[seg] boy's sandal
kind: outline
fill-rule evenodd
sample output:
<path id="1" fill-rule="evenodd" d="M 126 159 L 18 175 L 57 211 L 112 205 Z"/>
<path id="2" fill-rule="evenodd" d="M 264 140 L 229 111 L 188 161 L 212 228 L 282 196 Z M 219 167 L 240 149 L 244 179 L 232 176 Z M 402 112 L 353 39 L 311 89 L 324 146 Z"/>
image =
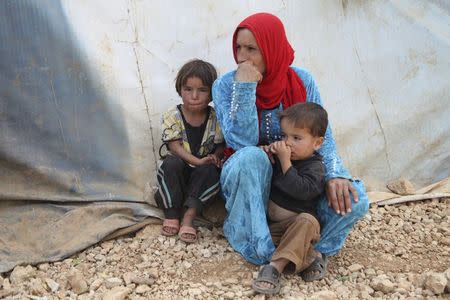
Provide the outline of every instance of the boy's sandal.
<path id="1" fill-rule="evenodd" d="M 253 280 L 252 285 L 253 290 L 254 290 L 259 293 L 266 294 L 275 294 L 279 292 L 281 287 L 280 280 L 280 274 L 276 268 L 269 264 L 263 267 L 260 271 L 257 278 Z M 274 287 L 268 288 L 264 288 L 258 285 L 260 283 L 268 283 L 272 285 Z"/>
<path id="2" fill-rule="evenodd" d="M 328 260 L 327 256 L 323 254 L 320 255 L 322 256 L 317 256 L 310 266 L 309 266 L 304 270 L 300 273 L 300 274 L 302 278 L 305 282 L 310 282 L 323 279 L 325 277 L 327 268 Z"/>
<path id="3" fill-rule="evenodd" d="M 161 234 L 165 236 L 174 236 L 178 234 L 180 227 L 180 223 L 178 219 L 164 219 L 161 230 Z"/>
<path id="4" fill-rule="evenodd" d="M 180 239 L 181 240 L 187 243 L 193 243 L 197 241 L 197 230 L 194 228 L 190 226 L 188 226 L 182 225 L 180 230 L 178 234 Z"/>

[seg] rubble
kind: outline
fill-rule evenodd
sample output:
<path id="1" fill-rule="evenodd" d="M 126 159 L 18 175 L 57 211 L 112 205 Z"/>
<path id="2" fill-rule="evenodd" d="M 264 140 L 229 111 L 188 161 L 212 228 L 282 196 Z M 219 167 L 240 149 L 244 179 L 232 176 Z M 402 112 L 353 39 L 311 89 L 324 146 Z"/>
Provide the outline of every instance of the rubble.
<path id="1" fill-rule="evenodd" d="M 122 237 L 97 244 L 61 262 L 43 263 L 36 266 L 18 266 L 10 273 L 0 274 L 0 298 L 11 299 L 189 299 L 450 299 L 450 249 L 447 241 L 450 227 L 450 209 L 448 198 L 383 207 L 372 205 L 368 215 L 356 224 L 341 252 L 329 260 L 327 276 L 322 280 L 306 284 L 298 275 L 281 275 L 282 289 L 278 295 L 269 297 L 255 293 L 251 288 L 252 278 L 256 278 L 259 267 L 245 262 L 229 245 L 222 235 L 220 228 L 208 229 L 201 227 L 197 244 L 187 245 L 176 237 L 159 236 L 160 225 L 150 225 L 133 236 Z"/>

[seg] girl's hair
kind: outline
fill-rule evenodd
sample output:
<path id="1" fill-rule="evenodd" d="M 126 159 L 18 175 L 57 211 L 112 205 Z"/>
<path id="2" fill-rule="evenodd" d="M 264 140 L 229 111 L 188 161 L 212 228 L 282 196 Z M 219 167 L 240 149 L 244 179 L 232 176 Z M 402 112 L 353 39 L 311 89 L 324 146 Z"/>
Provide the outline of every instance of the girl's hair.
<path id="1" fill-rule="evenodd" d="M 176 90 L 181 98 L 181 94 L 182 86 L 186 84 L 187 80 L 192 77 L 197 77 L 202 80 L 203 84 L 208 87 L 211 92 L 212 86 L 217 77 L 217 73 L 215 67 L 211 63 L 198 59 L 194 59 L 184 64 L 178 72 L 176 77 L 175 84 Z"/>
<path id="2" fill-rule="evenodd" d="M 312 136 L 319 137 L 324 137 L 327 128 L 328 122 L 328 118 L 326 110 L 318 104 L 310 102 L 305 102 L 303 103 L 298 103 L 291 106 L 279 114 L 280 120 L 285 119 L 293 123 L 296 128 L 305 128 L 309 130 Z"/>

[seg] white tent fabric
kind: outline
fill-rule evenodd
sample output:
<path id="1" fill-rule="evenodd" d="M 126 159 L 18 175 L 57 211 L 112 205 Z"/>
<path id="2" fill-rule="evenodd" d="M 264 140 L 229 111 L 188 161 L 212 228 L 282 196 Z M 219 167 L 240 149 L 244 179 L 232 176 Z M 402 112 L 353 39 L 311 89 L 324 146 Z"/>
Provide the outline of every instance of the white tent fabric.
<path id="1" fill-rule="evenodd" d="M 126 125 L 133 159 L 131 168 L 136 186 L 143 188 L 154 185 L 157 151 L 160 144 L 160 114 L 180 101 L 172 83 L 179 67 L 188 60 L 195 57 L 211 61 L 222 74 L 235 67 L 231 49 L 231 39 L 233 31 L 238 22 L 251 13 L 263 11 L 274 13 L 284 22 L 289 40 L 296 51 L 295 65 L 309 69 L 318 83 L 325 106 L 329 113 L 340 154 L 353 175 L 365 179 L 369 189 L 382 189 L 387 181 L 403 175 L 420 187 L 450 176 L 450 126 L 450 3 L 443 1 L 411 1 L 407 0 L 385 1 L 240 1 L 104 1 L 87 2 L 65 1 L 63 6 L 83 52 L 87 54 L 90 65 L 101 77 L 104 88 L 120 105 L 126 117 Z"/>
<path id="2" fill-rule="evenodd" d="M 136 229 L 162 216 L 161 211 L 152 206 L 160 142 L 160 117 L 163 111 L 181 102 L 174 89 L 174 78 L 181 65 L 194 57 L 212 62 L 222 74 L 234 68 L 231 45 L 231 38 L 236 25 L 249 14 L 262 11 L 274 13 L 281 18 L 296 54 L 295 65 L 310 70 L 318 83 L 324 104 L 329 114 L 340 154 L 353 175 L 364 179 L 369 191 L 382 190 L 386 182 L 403 175 L 420 187 L 450 177 L 450 106 L 450 3 L 438 0 L 422 1 L 403 0 L 385 1 L 267 0 L 197 1 L 137 0 L 97 1 L 8 0 L 0 2 L 0 274 L 20 264 L 60 260 L 105 238 Z M 397 202 L 393 195 L 378 194 L 378 198 Z M 439 185 L 442 193 L 449 195 L 447 185 Z"/>

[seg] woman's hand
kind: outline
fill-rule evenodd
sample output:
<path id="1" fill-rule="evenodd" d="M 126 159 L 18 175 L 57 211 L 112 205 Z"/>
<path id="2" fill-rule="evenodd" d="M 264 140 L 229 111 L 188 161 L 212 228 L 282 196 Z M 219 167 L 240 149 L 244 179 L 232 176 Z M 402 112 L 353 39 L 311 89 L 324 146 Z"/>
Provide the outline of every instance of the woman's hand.
<path id="1" fill-rule="evenodd" d="M 245 82 L 259 82 L 261 81 L 263 77 L 262 75 L 253 64 L 250 61 L 246 61 L 239 64 L 235 75 L 235 79 L 236 81 Z"/>
<path id="2" fill-rule="evenodd" d="M 351 208 L 352 206 L 351 202 L 350 193 L 353 197 L 355 202 L 359 202 L 358 194 L 351 181 L 347 179 L 341 178 L 334 178 L 329 180 L 326 184 L 326 193 L 328 201 L 328 205 L 332 207 L 338 214 L 344 215 L 347 213 L 351 212 Z"/>
<path id="3" fill-rule="evenodd" d="M 269 159 L 272 164 L 276 163 L 275 162 L 273 155 L 273 154 L 270 149 L 270 145 L 262 145 L 258 147 L 263 150 L 268 156 Z"/>

